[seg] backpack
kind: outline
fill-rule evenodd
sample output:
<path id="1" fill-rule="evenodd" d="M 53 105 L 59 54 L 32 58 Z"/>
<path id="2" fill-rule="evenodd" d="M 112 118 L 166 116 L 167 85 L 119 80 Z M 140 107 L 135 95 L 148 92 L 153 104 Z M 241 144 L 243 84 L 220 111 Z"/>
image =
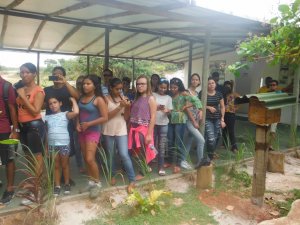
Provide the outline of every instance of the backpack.
<path id="1" fill-rule="evenodd" d="M 3 87 L 3 98 L 5 106 L 6 114 L 8 117 L 10 125 L 12 125 L 11 117 L 10 114 L 8 101 L 9 99 L 9 89 L 11 85 L 11 83 L 7 81 L 4 81 L 3 85 L 2 89 Z"/>

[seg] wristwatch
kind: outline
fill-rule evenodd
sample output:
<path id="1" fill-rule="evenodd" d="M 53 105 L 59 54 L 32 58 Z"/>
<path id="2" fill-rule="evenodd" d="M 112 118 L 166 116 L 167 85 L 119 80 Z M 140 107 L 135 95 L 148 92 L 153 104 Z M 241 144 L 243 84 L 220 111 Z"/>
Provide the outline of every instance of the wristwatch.
<path id="1" fill-rule="evenodd" d="M 19 128 L 15 128 L 14 130 L 16 133 L 20 133 L 20 129 Z"/>

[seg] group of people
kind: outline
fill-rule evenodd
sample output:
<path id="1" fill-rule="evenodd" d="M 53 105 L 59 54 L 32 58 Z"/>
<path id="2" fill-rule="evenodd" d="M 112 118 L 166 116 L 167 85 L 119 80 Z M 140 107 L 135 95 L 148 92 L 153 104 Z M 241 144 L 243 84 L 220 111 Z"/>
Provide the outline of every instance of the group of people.
<path id="1" fill-rule="evenodd" d="M 189 169 L 194 168 L 188 158 L 194 139 L 197 156 L 193 166 L 199 167 L 204 159 L 204 147 L 206 142 L 208 158 L 214 159 L 216 146 L 221 136 L 221 128 L 229 138 L 223 140 L 230 145 L 233 152 L 237 150 L 234 132 L 235 114 L 236 107 L 233 100 L 239 95 L 233 92 L 233 82 L 228 81 L 220 88 L 218 82 L 218 74 L 213 74 L 208 80 L 206 109 L 202 109 L 201 93 L 196 92 L 201 83 L 199 74 L 193 73 L 190 79 L 190 86 L 187 90 L 180 78 L 173 78 L 169 81 L 154 74 L 149 78 L 143 74 L 135 80 L 135 89 L 130 89 L 131 80 L 127 76 L 122 79 L 113 76 L 113 72 L 107 68 L 103 72 L 103 84 L 100 77 L 94 74 L 79 76 L 74 87 L 67 82 L 66 73 L 63 67 L 54 67 L 53 72 L 53 86 L 43 88 L 36 83 L 37 69 L 32 63 L 25 63 L 20 68 L 20 76 L 22 80 L 16 84 L 8 86 L 8 99 L 4 98 L 6 90 L 3 85 L 9 83 L 0 77 L 0 123 L 0 140 L 12 139 L 20 139 L 25 154 L 34 170 L 36 175 L 43 173 L 43 158 L 46 154 L 51 156 L 55 162 L 54 175 L 54 195 L 59 195 L 63 190 L 64 194 L 70 194 L 72 181 L 70 177 L 69 156 L 75 154 L 80 172 L 84 172 L 84 166 L 88 177 L 87 185 L 91 195 L 97 195 L 101 186 L 99 171 L 99 163 L 96 158 L 97 151 L 105 151 L 112 171 L 111 185 L 115 185 L 116 181 L 114 177 L 117 173 L 117 156 L 128 177 L 127 191 L 131 193 L 136 181 L 152 170 L 150 166 L 144 168 L 136 168 L 134 157 L 139 160 L 143 160 L 147 166 L 157 157 L 157 171 L 160 176 L 166 175 L 165 167 L 173 166 L 173 173 L 178 173 L 182 169 Z M 0 202 L 5 203 L 10 202 L 14 195 L 14 177 L 15 169 L 14 158 L 15 149 L 9 145 L 0 144 L 2 165 L 6 165 L 7 185 Z M 205 124 L 205 132 L 204 137 L 199 130 L 201 123 Z M 29 204 L 30 200 L 26 197 L 21 204 Z M 42 117 L 41 111 L 46 108 L 46 116 Z M 202 116 L 203 110 L 206 110 L 206 121 Z"/>

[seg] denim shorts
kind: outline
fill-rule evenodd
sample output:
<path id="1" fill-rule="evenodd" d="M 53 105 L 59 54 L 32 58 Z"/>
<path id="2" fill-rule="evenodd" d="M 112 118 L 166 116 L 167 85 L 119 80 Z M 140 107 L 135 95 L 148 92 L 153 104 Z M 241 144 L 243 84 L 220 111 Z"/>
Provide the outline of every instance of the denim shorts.
<path id="1" fill-rule="evenodd" d="M 48 148 L 48 152 L 50 153 L 54 153 L 58 152 L 59 155 L 64 156 L 69 156 L 70 154 L 70 146 L 68 145 L 59 146 L 55 146 L 49 145 Z"/>

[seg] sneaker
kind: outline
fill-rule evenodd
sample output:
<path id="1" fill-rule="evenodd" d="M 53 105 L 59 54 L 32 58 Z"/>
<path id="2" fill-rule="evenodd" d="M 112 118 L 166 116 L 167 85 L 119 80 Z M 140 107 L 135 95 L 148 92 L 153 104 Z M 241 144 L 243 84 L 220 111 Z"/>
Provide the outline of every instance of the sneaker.
<path id="1" fill-rule="evenodd" d="M 193 169 L 191 165 L 185 160 L 183 161 L 181 161 L 180 166 L 181 167 L 185 169 L 189 170 Z"/>
<path id="2" fill-rule="evenodd" d="M 89 180 L 88 183 L 88 190 L 89 190 L 93 187 L 95 186 L 95 182 L 93 180 Z"/>
<path id="3" fill-rule="evenodd" d="M 12 199 L 14 196 L 14 191 L 8 191 L 6 190 L 3 194 L 1 201 L 0 199 L 0 204 L 9 204 Z"/>
<path id="4" fill-rule="evenodd" d="M 208 166 L 212 163 L 211 162 L 210 158 L 202 158 L 201 161 L 196 164 L 194 168 L 197 169 L 198 169 L 203 166 Z"/>
<path id="5" fill-rule="evenodd" d="M 59 196 L 61 188 L 60 186 L 55 186 L 54 189 L 53 193 L 55 197 Z"/>
<path id="6" fill-rule="evenodd" d="M 34 202 L 30 199 L 34 199 L 34 197 L 33 193 L 30 193 L 27 198 L 23 198 L 21 202 L 21 206 L 22 205 L 26 206 L 31 204 Z"/>
<path id="7" fill-rule="evenodd" d="M 66 184 L 64 187 L 64 194 L 66 195 L 70 194 L 71 189 L 71 185 L 70 184 Z"/>
<path id="8" fill-rule="evenodd" d="M 165 176 L 166 174 L 165 170 L 161 169 L 160 169 L 158 173 L 160 176 Z"/>
<path id="9" fill-rule="evenodd" d="M 94 186 L 92 187 L 91 187 L 89 195 L 90 198 L 93 199 L 97 198 L 99 196 L 100 190 L 102 187 L 101 182 L 94 182 Z"/>

